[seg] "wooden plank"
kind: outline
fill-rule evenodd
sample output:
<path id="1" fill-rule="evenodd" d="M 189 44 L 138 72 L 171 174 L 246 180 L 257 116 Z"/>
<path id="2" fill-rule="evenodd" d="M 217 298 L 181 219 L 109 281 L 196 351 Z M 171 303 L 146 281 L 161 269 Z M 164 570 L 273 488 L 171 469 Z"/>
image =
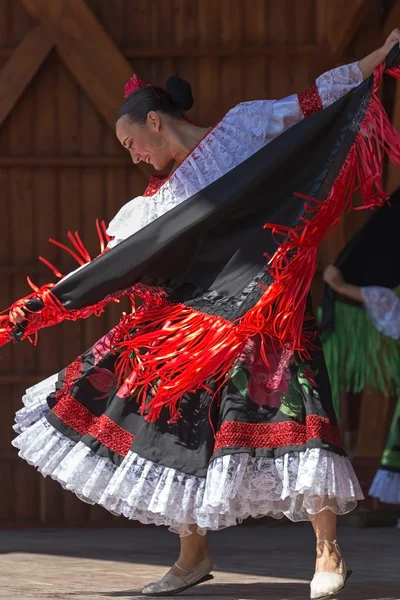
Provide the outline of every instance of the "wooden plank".
<path id="1" fill-rule="evenodd" d="M 18 459 L 13 465 L 14 495 L 14 510 L 15 518 L 18 522 L 29 521 L 33 521 L 37 519 L 39 511 L 39 488 L 41 479 L 44 481 L 43 477 L 33 468 L 22 459 Z"/>
<path id="2" fill-rule="evenodd" d="M 197 2 L 188 2 L 185 0 L 173 0 L 173 6 L 175 18 L 174 29 L 174 42 L 179 49 L 181 56 L 176 56 L 175 65 L 176 74 L 191 83 L 193 89 L 194 99 L 194 106 L 188 114 L 189 118 L 196 124 L 199 118 L 197 111 L 200 98 L 200 91 L 197 86 L 198 76 L 198 62 L 197 57 L 188 55 L 186 50 L 199 47 L 199 33 L 197 23 Z"/>
<path id="3" fill-rule="evenodd" d="M 115 119 L 117 110 L 123 101 L 124 89 L 126 82 L 132 74 L 132 68 L 120 51 L 104 30 L 83 0 L 52 0 L 51 4 L 45 0 L 19 0 L 28 12 L 42 23 L 48 35 L 56 45 L 59 55 L 78 81 L 88 97 L 111 128 L 115 131 Z M 138 166 L 148 178 L 150 172 L 149 167 L 139 162 Z"/>
<path id="4" fill-rule="evenodd" d="M 317 9 L 315 5 L 315 0 L 302 0 L 301 11 L 299 8 L 297 0 L 290 0 L 287 13 L 288 25 L 288 39 L 293 46 L 306 47 L 310 46 L 315 48 L 317 38 L 316 23 L 316 18 L 315 14 Z M 300 56 L 298 52 L 296 56 Z"/>
<path id="5" fill-rule="evenodd" d="M 9 42 L 10 46 L 17 46 L 32 29 L 38 25 L 26 12 L 19 2 L 7 0 L 9 7 Z"/>
<path id="6" fill-rule="evenodd" d="M 11 207 L 11 220 L 10 224 L 11 242 L 10 257 L 16 264 L 31 261 L 34 255 L 35 248 L 34 239 L 34 218 L 32 196 L 33 176 L 31 171 L 14 168 L 9 171 L 9 187 L 8 202 Z M 11 440 L 15 435 L 12 429 L 15 412 L 22 407 L 22 397 L 25 387 L 19 376 L 33 376 L 36 370 L 37 353 L 32 345 L 28 343 L 12 346 L 13 361 L 10 370 L 5 376 L 14 375 L 14 382 L 10 378 L 8 390 L 8 404 L 11 409 L 8 416 L 2 415 L 8 427 L 8 431 L 5 437 L 8 447 L 11 451 Z M 32 124 L 35 120 L 34 90 L 37 82 L 33 82 L 30 93 L 25 95 L 16 105 L 4 130 L 9 135 L 9 152 L 14 155 L 22 151 L 34 152 Z M 38 476 L 32 468 L 26 481 L 32 484 L 23 489 L 24 473 L 24 466 L 22 461 L 18 461 L 12 465 L 13 478 L 11 487 L 15 519 L 33 515 L 37 517 L 37 489 L 34 483 Z M 12 300 L 16 299 L 29 293 L 30 289 L 26 281 L 26 274 L 16 274 L 12 279 Z"/>
<path id="7" fill-rule="evenodd" d="M 201 46 L 195 46 L 184 45 L 180 46 L 150 47 L 146 46 L 140 47 L 126 47 L 121 50 L 122 54 L 128 59 L 148 59 L 153 60 L 159 58 L 183 58 L 188 57 L 192 58 L 219 57 L 224 57 L 233 58 L 242 56 L 245 57 L 254 57 L 263 56 L 270 57 L 283 56 L 288 57 L 301 55 L 308 56 L 313 56 L 319 47 L 314 43 L 302 44 L 263 44 L 261 43 L 253 45 L 239 46 L 237 44 L 221 45 L 210 44 Z M 2 48 L 0 51 L 0 58 L 8 58 L 14 53 L 14 48 Z"/>
<path id="8" fill-rule="evenodd" d="M 0 23 L 0 36 L 1 42 L 4 47 L 12 46 L 12 36 L 11 32 L 12 14 L 12 9 L 11 4 L 9 0 L 0 0 L 0 16 L 1 14 Z M 16 49 L 12 48 L 12 52 Z"/>
<path id="9" fill-rule="evenodd" d="M 105 218 L 108 223 L 112 219 L 125 202 L 142 194 L 146 185 L 145 180 L 137 178 L 137 171 L 133 169 L 110 168 L 106 170 L 105 175 L 104 194 L 105 192 Z M 106 315 L 106 330 L 110 330 L 117 325 L 121 317 L 123 311 L 130 311 L 130 306 L 128 300 L 122 300 L 122 303 L 113 303 L 107 308 Z"/>
<path id="10" fill-rule="evenodd" d="M 41 66 L 44 60 L 48 55 L 53 46 L 42 26 L 38 26 L 27 35 L 11 56 L 0 72 L 0 127 Z"/>
<path id="11" fill-rule="evenodd" d="M 25 262 L 18 264 L 10 264 L 0 265 L 0 276 L 16 275 L 23 279 L 28 275 L 38 276 L 42 276 L 50 274 L 48 268 L 38 261 L 37 263 L 30 263 Z M 7 294 L 7 301 L 1 301 L 1 308 L 8 306 L 15 298 Z M 30 288 L 29 288 L 27 283 L 25 292 L 29 293 Z M 1 355 L 0 366 L 2 363 L 3 355 Z M 7 286 L 1 286 L 5 288 Z"/>
<path id="12" fill-rule="evenodd" d="M 13 488 L 12 486 L 13 478 L 13 464 L 5 462 L 0 462 L 0 480 L 2 483 L 3 492 L 0 495 L 0 509 L 1 521 L 14 521 L 15 517 L 14 508 L 14 497 L 12 492 Z M 4 489 L 8 489 L 8 493 L 4 493 Z"/>
<path id="13" fill-rule="evenodd" d="M 32 155 L 26 156 L 22 155 L 12 156 L 0 156 L 0 167 L 39 168 L 59 167 L 62 168 L 77 168 L 100 167 L 98 168 L 129 166 L 133 164 L 132 161 L 128 155 L 114 156 L 82 156 Z"/>
<path id="14" fill-rule="evenodd" d="M 82 92 L 66 67 L 60 62 L 58 69 L 58 85 L 56 98 L 57 120 L 57 135 L 59 142 L 59 152 L 69 154 L 77 154 L 78 161 L 77 166 L 87 165 L 86 156 L 81 157 L 81 98 Z M 67 241 L 66 235 L 69 230 L 82 232 L 82 220 L 85 214 L 82 204 L 81 188 L 80 183 L 81 176 L 79 168 L 74 169 L 68 168 L 69 164 L 65 163 L 58 173 L 59 182 L 58 200 L 61 241 Z M 85 325 L 81 320 L 74 323 L 68 321 L 57 327 L 60 343 L 60 368 L 64 368 L 74 360 L 84 349 L 83 330 Z M 89 510 L 88 505 L 78 500 L 75 495 L 66 491 L 62 491 L 58 520 L 69 526 L 80 525 L 86 521 Z M 58 262 L 61 266 L 62 272 L 67 273 L 77 268 L 76 262 L 63 251 Z"/>
<path id="15" fill-rule="evenodd" d="M 56 169 L 49 167 L 33 170 L 34 175 L 33 186 L 33 197 L 35 232 L 35 252 L 33 256 L 43 255 L 52 262 L 58 263 L 60 251 L 48 243 L 49 236 L 59 239 L 60 235 L 59 202 L 58 196 L 59 188 L 58 173 Z M 33 145 L 35 153 L 39 155 L 51 155 L 57 152 L 59 145 L 57 99 L 57 86 L 53 84 L 58 78 L 60 61 L 58 56 L 54 53 L 38 75 L 34 92 L 36 100 L 35 115 L 35 121 L 33 127 Z M 40 344 L 36 350 L 37 358 L 37 371 L 49 375 L 58 371 L 60 367 L 61 354 L 60 333 L 57 327 L 44 329 L 40 334 Z M 49 478 L 39 478 L 39 517 L 41 522 L 45 524 L 53 523 L 62 519 L 61 502 L 62 488 Z M 53 275 L 46 274 L 43 278 L 39 279 L 40 284 L 46 283 L 55 279 Z"/>
<path id="16" fill-rule="evenodd" d="M 221 107 L 218 99 L 221 91 L 221 83 L 219 74 L 220 70 L 220 61 L 218 56 L 214 56 L 207 53 L 204 58 L 198 58 L 198 72 L 197 89 L 200 93 L 197 102 L 198 125 L 203 126 L 209 126 L 216 122 L 222 117 L 224 112 Z M 213 43 L 215 39 L 219 39 L 221 31 L 220 22 L 221 17 L 219 4 L 213 0 L 201 0 L 198 4 L 197 22 L 199 41 L 200 45 L 208 46 Z"/>
<path id="17" fill-rule="evenodd" d="M 9 201 L 2 202 L 2 217 L 0 220 L 0 256 L 2 261 L 9 260 L 12 255 L 11 240 L 11 205 Z M 5 272 L 2 278 L 2 284 L 0 287 L 0 311 L 9 306 L 12 300 L 11 291 L 11 283 L 10 278 L 11 272 Z M 9 199 L 9 173 L 5 168 L 0 168 L 0 188 L 4 199 Z M 9 348 L 5 352 L 2 348 L 0 363 L 0 373 L 4 370 L 8 372 L 11 365 L 11 351 Z M 8 140 L 3 141 L 8 144 Z M 3 137 L 0 134 L 0 139 Z"/>
<path id="18" fill-rule="evenodd" d="M 264 55 L 259 54 L 253 57 L 247 57 L 242 61 L 243 75 L 243 100 L 251 100 L 268 98 L 267 78 L 268 62 L 268 58 Z M 252 5 L 252 11 L 246 10 L 246 5 L 244 4 L 243 22 L 244 34 L 244 44 L 249 47 L 260 46 L 266 38 L 267 32 L 267 8 L 265 0 L 253 0 Z"/>
<path id="19" fill-rule="evenodd" d="M 187 56 L 186 52 L 194 48 L 200 51 L 198 40 L 198 32 L 196 19 L 197 15 L 197 2 L 188 2 L 185 0 L 172 0 L 172 4 L 174 12 L 174 19 L 175 23 L 174 38 L 177 48 L 172 48 L 173 51 L 180 50 L 181 56 Z M 131 49 L 127 47 L 126 51 L 128 54 Z M 144 50 L 146 45 L 147 44 L 142 44 Z"/>
<path id="20" fill-rule="evenodd" d="M 243 100 L 243 56 L 221 58 L 220 67 L 221 92 L 220 96 L 221 104 L 221 108 L 224 113 Z M 244 36 L 243 17 L 243 7 L 242 3 L 235 0 L 220 0 L 221 20 L 221 39 L 223 43 L 229 44 L 235 42 L 242 45 Z"/>
<path id="21" fill-rule="evenodd" d="M 370 3 L 369 0 L 336 0 L 334 11 L 326 31 L 326 36 L 334 53 L 339 56 L 355 36 L 364 18 L 368 11 Z"/>
<path id="22" fill-rule="evenodd" d="M 125 56 L 132 58 L 137 49 L 144 47 L 151 51 L 152 47 L 151 41 L 152 31 L 152 21 L 151 17 L 152 3 L 147 0 L 136 0 L 133 2 L 124 2 L 124 26 L 123 37 L 124 41 L 121 48 L 130 47 L 132 54 L 125 54 Z M 138 74 L 139 71 L 135 64 Z"/>
<path id="23" fill-rule="evenodd" d="M 386 39 L 395 28 L 399 27 L 400 19 L 400 3 L 396 0 L 385 21 L 383 28 L 382 40 Z"/>
<path id="24" fill-rule="evenodd" d="M 290 66 L 289 62 L 284 55 L 280 55 L 273 60 L 269 61 L 268 73 L 269 81 L 269 97 L 278 99 L 287 96 L 290 91 L 290 82 L 289 78 Z M 266 37 L 269 41 L 285 44 L 289 41 L 289 35 L 287 17 L 286 0 L 285 3 L 285 8 L 277 2 L 271 1 L 268 5 Z"/>
<path id="25" fill-rule="evenodd" d="M 114 129 L 116 112 L 123 99 L 123 92 L 125 84 L 131 74 L 131 67 L 92 13 L 83 0 L 54 0 L 50 3 L 43 0 L 20 0 L 26 11 L 41 22 L 51 40 L 55 43 L 62 59 L 74 75 L 86 93 L 108 124 Z"/>
<path id="26" fill-rule="evenodd" d="M 0 375 L 0 385 L 3 386 L 17 385 L 19 384 L 22 386 L 29 386 L 33 385 L 39 381 L 48 377 L 48 372 L 43 373 L 42 375 L 35 372 L 30 374 L 19 373 L 9 374 Z M 20 348 L 24 346 L 30 346 L 29 342 L 25 341 L 18 345 L 18 352 L 20 352 Z M 2 393 L 4 396 L 4 389 Z M 7 424 L 10 425 L 11 421 Z M 17 407 L 21 409 L 21 406 Z"/>

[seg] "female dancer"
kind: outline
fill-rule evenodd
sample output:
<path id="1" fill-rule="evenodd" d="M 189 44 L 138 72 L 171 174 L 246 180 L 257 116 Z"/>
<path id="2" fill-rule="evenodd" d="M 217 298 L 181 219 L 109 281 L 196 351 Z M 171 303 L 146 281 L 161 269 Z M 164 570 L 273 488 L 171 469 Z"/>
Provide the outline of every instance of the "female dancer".
<path id="1" fill-rule="evenodd" d="M 19 435 L 14 441 L 20 456 L 88 502 L 99 503 L 111 512 L 147 523 L 167 525 L 181 536 L 180 558 L 162 580 L 144 588 L 143 594 L 153 596 L 172 595 L 210 578 L 212 566 L 207 547 L 207 532 L 232 525 L 248 517 L 270 516 L 312 521 L 317 541 L 316 573 L 311 584 L 311 598 L 330 596 L 345 586 L 347 572 L 336 537 L 336 517 L 353 509 L 362 495 L 350 463 L 341 447 L 323 355 L 315 341 L 315 325 L 307 305 L 309 288 L 316 264 L 318 243 L 349 205 L 353 188 L 360 184 L 368 207 L 385 197 L 363 169 L 363 159 L 371 165 L 372 152 L 381 158 L 380 142 L 393 159 L 398 160 L 396 138 L 376 95 L 385 62 L 391 74 L 397 76 L 399 30 L 395 30 L 381 48 L 360 61 L 323 74 L 308 91 L 277 101 L 254 101 L 235 106 L 215 127 L 198 128 L 184 118 L 193 101 L 189 84 L 172 77 L 164 90 L 132 78 L 117 119 L 116 135 L 135 163 L 145 161 L 160 171 L 173 161 L 173 171 L 166 180 L 153 181 L 144 195 L 126 204 L 109 225 L 109 251 L 52 287 L 46 286 L 14 304 L 10 314 L 15 329 L 3 322 L 3 339 L 26 337 L 46 325 L 99 313 L 108 302 L 126 293 L 134 299 L 134 312 L 63 371 L 27 391 L 16 425 Z M 382 158 L 373 161 L 379 183 Z M 271 257 L 267 271 L 264 267 L 266 250 Z"/>
<path id="2" fill-rule="evenodd" d="M 368 367 L 368 363 L 377 362 L 370 356 L 369 349 L 377 356 L 378 365 L 375 364 L 375 377 L 383 383 L 385 393 L 399 393 L 400 391 L 396 382 L 400 365 L 400 351 L 399 344 L 391 343 L 387 338 L 394 340 L 400 340 L 400 305 L 399 288 L 393 289 L 380 286 L 372 286 L 362 287 L 348 283 L 344 279 L 342 273 L 337 267 L 329 265 L 324 273 L 324 281 L 337 293 L 364 307 L 370 321 L 371 327 L 364 323 L 364 339 L 368 336 L 372 326 L 378 332 L 372 335 L 373 341 L 365 343 L 366 348 L 359 347 L 359 351 L 366 355 L 366 361 L 360 361 Z M 400 399 L 398 399 L 390 428 L 389 435 L 382 457 L 380 467 L 375 476 L 368 494 L 382 502 L 390 504 L 400 504 Z M 385 212 L 389 218 L 395 218 L 398 212 L 390 209 Z M 354 372 L 353 377 L 358 377 L 360 373 Z M 389 368 L 394 359 L 394 369 Z M 362 373 L 360 378 L 365 381 Z M 366 384 L 370 383 L 366 377 Z"/>

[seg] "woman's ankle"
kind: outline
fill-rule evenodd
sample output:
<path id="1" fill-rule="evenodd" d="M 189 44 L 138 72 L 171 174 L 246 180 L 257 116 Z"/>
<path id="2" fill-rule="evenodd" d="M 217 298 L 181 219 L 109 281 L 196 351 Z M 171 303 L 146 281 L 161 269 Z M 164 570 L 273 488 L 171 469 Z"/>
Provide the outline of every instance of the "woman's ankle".
<path id="1" fill-rule="evenodd" d="M 339 546 L 337 542 L 317 539 L 316 544 L 316 572 L 324 570 L 334 572 L 339 571 L 342 558 L 342 554 Z"/>
<path id="2" fill-rule="evenodd" d="M 189 571 L 194 568 L 204 560 L 209 557 L 209 552 L 207 547 L 202 548 L 189 552 L 181 552 L 178 559 L 177 558 L 176 565 L 183 571 Z"/>

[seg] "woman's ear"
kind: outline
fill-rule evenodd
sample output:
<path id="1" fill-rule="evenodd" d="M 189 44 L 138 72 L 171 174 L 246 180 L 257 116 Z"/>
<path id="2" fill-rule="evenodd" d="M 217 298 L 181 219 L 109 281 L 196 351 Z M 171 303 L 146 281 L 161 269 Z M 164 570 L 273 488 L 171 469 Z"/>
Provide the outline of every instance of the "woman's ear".
<path id="1" fill-rule="evenodd" d="M 151 131 L 154 131 L 159 132 L 161 128 L 161 120 L 159 114 L 155 111 L 150 111 L 147 116 L 147 121 Z"/>

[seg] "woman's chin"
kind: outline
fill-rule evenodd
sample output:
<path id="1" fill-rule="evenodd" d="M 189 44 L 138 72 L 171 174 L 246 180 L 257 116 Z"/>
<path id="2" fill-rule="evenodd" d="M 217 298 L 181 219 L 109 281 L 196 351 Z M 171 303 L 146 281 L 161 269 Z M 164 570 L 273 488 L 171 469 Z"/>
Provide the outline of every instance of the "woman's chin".
<path id="1" fill-rule="evenodd" d="M 155 171 L 158 172 L 166 171 L 164 170 L 167 168 L 168 164 L 166 165 L 158 163 L 150 163 Z"/>

